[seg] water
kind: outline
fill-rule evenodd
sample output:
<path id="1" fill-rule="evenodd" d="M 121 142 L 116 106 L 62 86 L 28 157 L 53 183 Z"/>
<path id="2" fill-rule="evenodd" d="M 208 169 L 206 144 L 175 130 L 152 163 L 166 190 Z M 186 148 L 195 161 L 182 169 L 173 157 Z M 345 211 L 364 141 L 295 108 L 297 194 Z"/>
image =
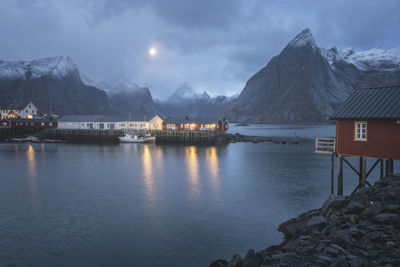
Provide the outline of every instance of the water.
<path id="1" fill-rule="evenodd" d="M 64 144 L 0 144 L 0 265 L 14 264 L 42 266 L 208 266 L 211 260 L 219 258 L 230 258 L 235 253 L 245 254 L 250 247 L 259 250 L 281 241 L 282 235 L 275 230 L 280 223 L 303 212 L 320 206 L 329 194 L 330 166 L 329 157 L 314 155 L 314 140 L 302 138 L 300 144 L 240 143 L 217 146 L 197 146 L 125 144 L 108 146 Z M 302 137 L 323 134 L 335 135 L 332 126 L 318 126 L 323 131 L 319 132 L 313 126 L 303 126 L 296 134 Z M 278 133 L 291 131 L 289 126 L 266 125 L 264 130 L 256 128 L 258 135 L 269 135 L 272 127 Z M 358 178 L 345 169 L 345 194 L 351 193 Z M 251 127 L 236 127 L 240 132 L 253 131 Z"/>

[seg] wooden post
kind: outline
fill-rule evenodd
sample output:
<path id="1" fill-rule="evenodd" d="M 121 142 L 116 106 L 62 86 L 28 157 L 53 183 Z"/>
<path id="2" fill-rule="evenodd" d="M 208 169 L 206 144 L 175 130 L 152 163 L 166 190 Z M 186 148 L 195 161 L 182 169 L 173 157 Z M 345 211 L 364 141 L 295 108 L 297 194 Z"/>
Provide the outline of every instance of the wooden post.
<path id="1" fill-rule="evenodd" d="M 362 169 L 360 174 L 361 176 L 361 186 L 364 187 L 365 187 L 366 181 L 366 157 L 362 157 L 362 161 L 360 161 L 361 165 L 362 165 Z"/>
<path id="2" fill-rule="evenodd" d="M 331 194 L 334 194 L 334 159 L 335 155 L 336 154 L 332 153 L 331 162 Z"/>
<path id="3" fill-rule="evenodd" d="M 390 159 L 389 162 L 389 173 L 392 174 L 394 173 L 394 168 L 393 159 Z"/>
<path id="4" fill-rule="evenodd" d="M 360 157 L 359 160 L 359 182 L 361 185 L 363 178 L 363 157 Z"/>
<path id="5" fill-rule="evenodd" d="M 389 160 L 385 160 L 385 177 L 389 176 Z"/>
<path id="6" fill-rule="evenodd" d="M 380 179 L 384 178 L 383 177 L 384 171 L 384 163 L 383 159 L 380 159 Z"/>
<path id="7" fill-rule="evenodd" d="M 343 194 L 343 156 L 341 155 L 339 155 L 338 160 L 338 184 L 337 195 L 342 196 Z"/>

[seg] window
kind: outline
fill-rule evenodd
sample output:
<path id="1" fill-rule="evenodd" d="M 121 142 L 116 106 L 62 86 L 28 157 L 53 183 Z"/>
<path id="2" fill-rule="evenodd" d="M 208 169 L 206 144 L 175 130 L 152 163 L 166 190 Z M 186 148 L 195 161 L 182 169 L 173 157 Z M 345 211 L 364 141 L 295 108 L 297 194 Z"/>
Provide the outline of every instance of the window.
<path id="1" fill-rule="evenodd" d="M 367 123 L 365 122 L 355 122 L 355 140 L 362 141 L 367 141 Z"/>
<path id="2" fill-rule="evenodd" d="M 54 125 L 50 122 L 49 125 L 50 126 Z"/>
<path id="3" fill-rule="evenodd" d="M 46 124 L 43 122 L 42 121 L 41 126 L 44 126 Z"/>
<path id="4" fill-rule="evenodd" d="M 29 108 L 31 108 L 31 105 L 29 105 Z"/>

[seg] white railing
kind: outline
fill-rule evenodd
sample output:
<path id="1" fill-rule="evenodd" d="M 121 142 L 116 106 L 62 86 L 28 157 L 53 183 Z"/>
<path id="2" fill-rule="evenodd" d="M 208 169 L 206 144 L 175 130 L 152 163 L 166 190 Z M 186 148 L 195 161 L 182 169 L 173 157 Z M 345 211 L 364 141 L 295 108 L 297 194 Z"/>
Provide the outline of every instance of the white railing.
<path id="1" fill-rule="evenodd" d="M 331 154 L 335 152 L 336 150 L 336 138 L 324 137 L 319 137 L 315 139 L 315 152 L 319 154 Z"/>

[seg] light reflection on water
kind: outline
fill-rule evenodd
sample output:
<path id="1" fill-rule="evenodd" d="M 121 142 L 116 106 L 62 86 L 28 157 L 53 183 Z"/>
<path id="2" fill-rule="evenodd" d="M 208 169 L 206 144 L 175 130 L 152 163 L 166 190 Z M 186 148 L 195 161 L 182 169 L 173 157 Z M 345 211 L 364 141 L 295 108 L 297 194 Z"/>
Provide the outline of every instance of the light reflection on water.
<path id="1" fill-rule="evenodd" d="M 29 189 L 31 193 L 32 204 L 35 205 L 37 204 L 39 196 L 38 197 L 37 184 L 37 171 L 36 166 L 35 151 L 32 145 L 30 144 L 28 145 L 27 154 L 28 165 L 29 175 Z"/>
<path id="2" fill-rule="evenodd" d="M 147 144 L 144 144 L 143 147 L 142 157 L 143 167 L 143 175 L 145 187 L 146 197 L 147 195 L 148 202 L 152 203 L 153 202 L 155 197 L 154 188 L 154 184 L 153 165 L 152 156 L 151 156 L 149 148 Z"/>
<path id="3" fill-rule="evenodd" d="M 205 155 L 205 157 L 207 165 L 210 175 L 210 180 L 212 187 L 214 191 L 218 191 L 220 186 L 219 169 L 219 164 L 217 151 L 217 147 L 212 147 L 206 148 Z"/>
<path id="4" fill-rule="evenodd" d="M 193 196 L 198 196 L 200 193 L 200 189 L 199 182 L 200 178 L 199 171 L 199 166 L 198 157 L 196 149 L 198 149 L 194 146 L 187 146 L 189 147 L 185 147 L 185 159 L 187 171 L 188 179 Z"/>

